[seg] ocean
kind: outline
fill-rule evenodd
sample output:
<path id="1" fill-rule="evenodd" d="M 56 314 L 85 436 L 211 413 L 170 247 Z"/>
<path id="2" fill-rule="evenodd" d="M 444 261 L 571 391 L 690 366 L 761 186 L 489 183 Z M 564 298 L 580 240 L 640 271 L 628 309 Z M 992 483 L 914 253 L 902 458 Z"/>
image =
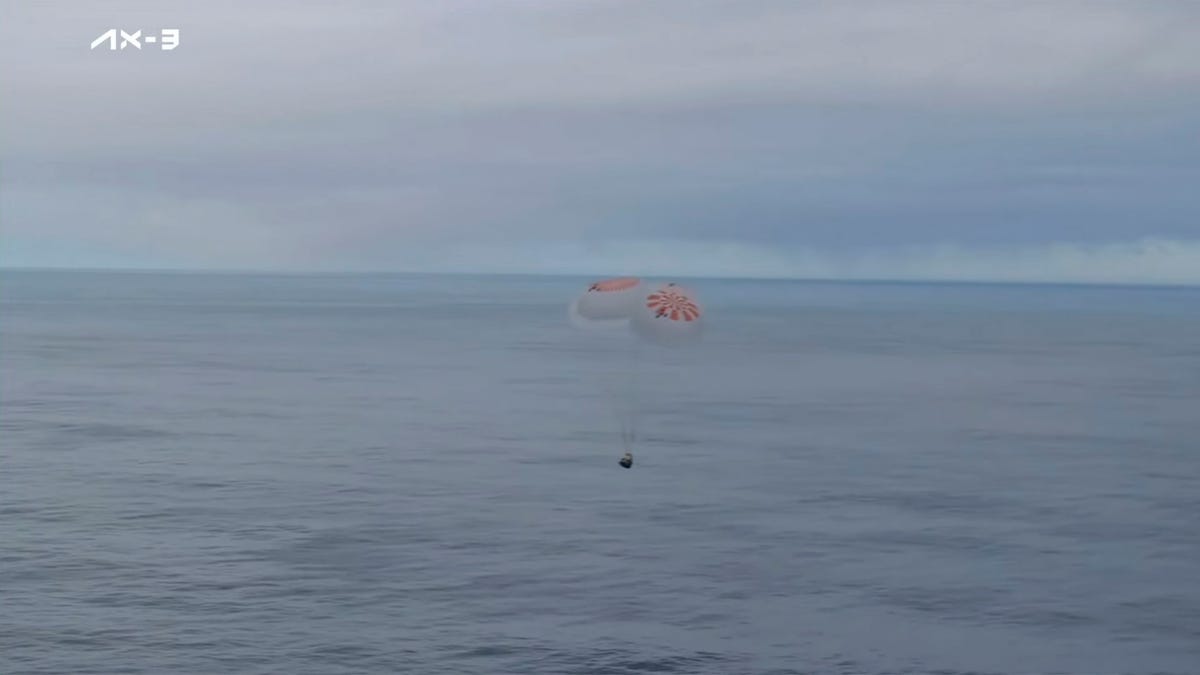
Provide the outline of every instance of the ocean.
<path id="1" fill-rule="evenodd" d="M 708 311 L 704 341 L 690 349 L 638 349 L 633 361 L 618 337 L 582 339 L 567 320 L 566 302 L 590 280 L 569 277 L 243 274 L 8 270 L 0 273 L 0 674 L 25 673 L 430 673 L 1005 673 L 1200 673 L 1200 289 L 690 280 Z M 625 471 L 612 391 L 637 414 L 636 465 Z"/>

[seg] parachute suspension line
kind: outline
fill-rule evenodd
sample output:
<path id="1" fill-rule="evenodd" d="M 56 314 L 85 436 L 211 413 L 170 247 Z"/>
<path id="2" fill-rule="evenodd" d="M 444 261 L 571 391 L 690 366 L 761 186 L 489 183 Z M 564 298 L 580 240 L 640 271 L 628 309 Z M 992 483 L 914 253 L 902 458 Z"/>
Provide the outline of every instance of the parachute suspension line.
<path id="1" fill-rule="evenodd" d="M 617 417 L 622 448 L 627 452 L 631 452 L 637 439 L 637 418 L 639 414 L 640 398 L 637 394 L 638 372 L 638 355 L 641 351 L 636 344 L 631 344 L 628 349 L 614 348 L 611 354 L 612 359 L 609 365 L 609 370 L 603 378 L 605 391 L 613 414 Z"/>
<path id="2" fill-rule="evenodd" d="M 619 426 L 619 437 L 622 448 L 627 452 L 631 452 L 636 438 L 636 430 L 635 417 L 637 413 L 637 398 L 635 394 L 635 363 L 633 349 L 625 350 L 616 347 L 609 352 L 610 358 L 606 372 L 600 376 L 601 385 L 606 395 L 609 407 Z"/>
<path id="3" fill-rule="evenodd" d="M 640 349 L 636 342 L 631 342 L 629 353 L 627 388 L 625 401 L 628 405 L 628 441 L 625 448 L 626 452 L 632 452 L 632 446 L 637 442 L 637 417 L 640 411 L 640 397 L 637 396 L 639 375 L 639 361 Z"/>
<path id="4" fill-rule="evenodd" d="M 637 419 L 639 401 L 636 395 L 637 365 L 636 358 L 636 345 L 631 344 L 630 348 L 626 354 L 622 355 L 627 375 L 624 379 L 621 395 L 619 397 L 619 413 L 621 417 L 621 437 L 623 449 L 627 452 L 631 452 L 637 440 Z"/>

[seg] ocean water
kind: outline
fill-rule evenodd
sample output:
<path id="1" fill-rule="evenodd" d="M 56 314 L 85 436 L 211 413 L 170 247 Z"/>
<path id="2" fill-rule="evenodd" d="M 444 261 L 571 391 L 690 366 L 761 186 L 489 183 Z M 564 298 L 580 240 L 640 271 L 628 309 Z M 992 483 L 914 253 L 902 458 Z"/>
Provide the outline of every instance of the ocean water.
<path id="1" fill-rule="evenodd" d="M 0 274 L 0 673 L 720 673 L 1200 673 L 1200 289 L 854 284 L 692 280 L 711 318 L 703 344 L 687 351 L 642 350 L 632 362 L 609 342 L 581 339 L 566 321 L 565 303 L 585 280 L 553 277 L 307 276 L 6 271 Z M 606 386 L 636 371 L 637 383 L 626 390 L 640 433 L 632 471 L 619 468 L 619 429 Z"/>

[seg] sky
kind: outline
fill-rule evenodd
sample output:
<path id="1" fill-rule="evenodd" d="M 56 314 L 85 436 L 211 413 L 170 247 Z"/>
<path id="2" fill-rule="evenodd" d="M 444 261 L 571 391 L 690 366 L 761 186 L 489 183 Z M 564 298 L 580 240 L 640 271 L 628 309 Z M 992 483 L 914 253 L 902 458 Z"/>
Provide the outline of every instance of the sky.
<path id="1" fill-rule="evenodd" d="M 0 4 L 0 266 L 317 271 L 417 271 L 1200 284 L 1200 1 L 946 1 L 460 0 L 372 2 L 103 0 L 99 2 L 10 2 Z M 178 48 L 88 48 L 109 27 L 152 35 L 177 27 Z"/>

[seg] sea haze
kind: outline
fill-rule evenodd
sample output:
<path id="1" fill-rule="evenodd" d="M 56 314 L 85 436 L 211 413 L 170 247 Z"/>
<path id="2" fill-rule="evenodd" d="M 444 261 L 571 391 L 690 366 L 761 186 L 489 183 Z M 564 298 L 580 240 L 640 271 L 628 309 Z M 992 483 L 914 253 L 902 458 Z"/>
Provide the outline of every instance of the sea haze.
<path id="1" fill-rule="evenodd" d="M 1195 673 L 1200 659 L 1200 289 L 689 280 L 709 310 L 705 341 L 691 350 L 640 349 L 634 361 L 623 343 L 581 338 L 567 321 L 566 302 L 588 280 L 563 277 L 313 276 L 7 271 L 0 273 L 0 672 L 7 673 L 858 673 Z M 623 471 L 612 391 L 639 413 L 635 467 Z"/>

